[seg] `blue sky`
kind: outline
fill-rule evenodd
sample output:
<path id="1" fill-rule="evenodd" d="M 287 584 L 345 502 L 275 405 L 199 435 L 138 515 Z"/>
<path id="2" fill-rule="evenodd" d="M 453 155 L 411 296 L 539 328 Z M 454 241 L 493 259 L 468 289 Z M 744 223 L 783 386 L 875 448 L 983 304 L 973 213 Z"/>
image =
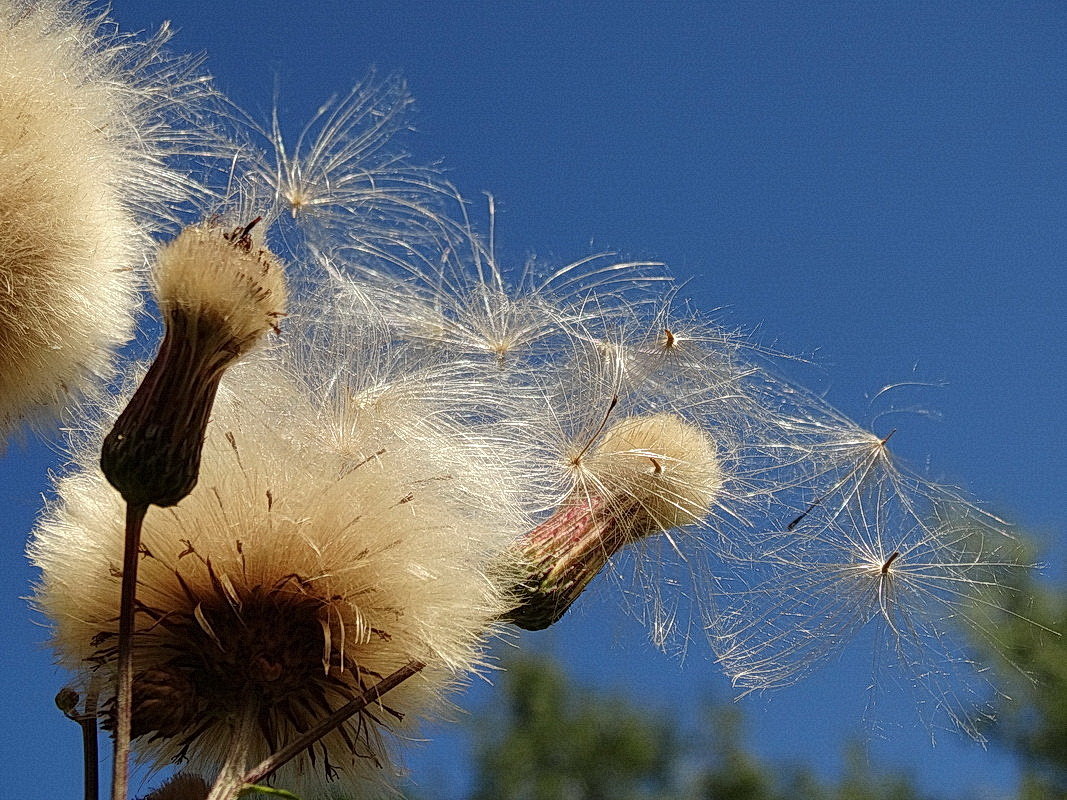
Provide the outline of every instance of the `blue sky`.
<path id="1" fill-rule="evenodd" d="M 304 4 L 114 1 L 113 15 L 125 29 L 148 29 L 169 18 L 178 30 L 174 50 L 203 52 L 222 89 L 254 115 L 266 120 L 277 85 L 283 121 L 295 131 L 327 96 L 345 91 L 371 68 L 404 74 L 417 101 L 407 147 L 423 162 L 441 160 L 451 180 L 470 198 L 490 190 L 497 200 L 497 250 L 517 265 L 530 253 L 563 263 L 603 249 L 666 262 L 686 284 L 685 295 L 728 327 L 746 329 L 759 342 L 818 362 L 804 379 L 849 414 L 865 422 L 894 407 L 917 407 L 927 413 L 894 415 L 894 452 L 933 477 L 962 483 L 989 508 L 1045 538 L 1050 575 L 1065 580 L 1060 504 L 1067 474 L 1063 413 L 1067 234 L 1067 47 L 1067 7 L 1060 3 L 517 3 L 328 2 Z M 77 729 L 51 709 L 60 682 L 24 601 L 32 575 L 21 551 L 58 455 L 31 438 L 0 457 L 4 650 L 4 792 L 23 797 L 72 796 L 79 785 Z M 683 664 L 656 653 L 605 584 L 550 632 L 522 636 L 520 647 L 557 652 L 574 675 L 588 684 L 639 691 L 651 703 L 687 709 L 706 696 L 728 697 L 728 686 L 704 651 L 694 646 Z M 863 734 L 862 709 L 868 657 L 855 651 L 796 688 L 742 703 L 760 752 L 835 770 L 843 738 Z M 926 731 L 905 717 L 905 727 L 871 746 L 875 765 L 909 770 L 926 789 L 991 798 L 1012 788 L 1016 769 L 1009 755 L 946 735 L 931 749 Z M 452 798 L 464 780 L 456 733 L 444 729 L 409 759 L 418 780 Z M 871 402 L 880 387 L 901 381 L 927 384 Z M 480 684 L 463 706 L 492 702 L 493 689 Z"/>

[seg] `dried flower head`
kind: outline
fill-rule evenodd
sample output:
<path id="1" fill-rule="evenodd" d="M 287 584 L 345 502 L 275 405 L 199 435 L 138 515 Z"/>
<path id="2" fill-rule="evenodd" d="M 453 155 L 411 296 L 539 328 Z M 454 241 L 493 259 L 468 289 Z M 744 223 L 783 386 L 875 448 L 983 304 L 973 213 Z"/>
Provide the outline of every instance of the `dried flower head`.
<path id="1" fill-rule="evenodd" d="M 167 32 L 146 40 L 114 33 L 109 22 L 81 3 L 0 1 L 0 104 L 5 109 L 0 125 L 0 436 L 24 419 L 44 418 L 69 397 L 87 389 L 108 370 L 112 350 L 129 338 L 138 301 L 136 272 L 149 245 L 148 233 L 168 214 L 167 203 L 183 198 L 192 182 L 167 169 L 165 156 L 180 148 L 181 133 L 171 128 L 178 109 L 194 100 L 198 89 L 185 64 L 169 61 L 160 51 Z"/>
<path id="2" fill-rule="evenodd" d="M 100 464 L 109 480 L 133 506 L 174 505 L 195 486 L 204 432 L 218 384 L 226 368 L 248 351 L 263 333 L 276 326 L 285 309 L 285 281 L 282 267 L 270 251 L 255 242 L 252 232 L 257 220 L 229 230 L 213 222 L 189 227 L 159 252 L 156 277 L 158 300 L 167 330 L 156 359 L 104 443 Z"/>
<path id="3" fill-rule="evenodd" d="M 521 602 L 509 615 L 510 620 L 527 629 L 539 629 L 557 622 L 614 553 L 625 546 L 653 534 L 700 520 L 715 502 L 724 481 L 714 443 L 705 431 L 673 414 L 663 413 L 639 417 L 628 417 L 609 425 L 592 441 L 571 455 L 574 489 L 557 511 L 523 538 L 520 559 L 530 571 L 519 590 Z"/>
<path id="4" fill-rule="evenodd" d="M 413 445 L 373 423 L 347 426 L 343 436 L 323 431 L 339 424 L 257 358 L 225 379 L 206 442 L 199 486 L 178 506 L 149 515 L 145 520 L 134 648 L 134 730 L 141 755 L 165 765 L 183 757 L 200 774 L 215 775 L 234 741 L 244 745 L 244 767 L 259 760 L 378 679 L 415 658 L 427 668 L 312 747 L 277 775 L 279 785 L 299 791 L 324 789 L 330 778 L 380 780 L 389 761 L 384 735 L 388 729 L 403 730 L 440 704 L 443 689 L 480 662 L 481 641 L 507 606 L 495 568 L 511 539 L 507 498 L 492 512 L 487 507 L 498 481 L 462 486 L 473 478 L 449 470 L 461 457 Z M 32 553 L 43 574 L 36 602 L 55 623 L 55 645 L 67 667 L 110 675 L 113 669 L 123 523 L 121 502 L 92 467 L 84 467 L 59 483 L 59 500 L 39 529 Z M 486 498 L 478 508 L 466 501 L 477 490 Z"/>
<path id="5" fill-rule="evenodd" d="M 757 521 L 778 488 L 769 477 L 783 464 L 774 447 L 779 433 L 769 410 L 745 385 L 755 368 L 740 357 L 742 340 L 688 314 L 671 313 L 670 296 L 662 303 L 645 303 L 586 327 L 575 321 L 556 361 L 513 374 L 541 391 L 528 411 L 527 424 L 542 445 L 530 483 L 544 482 L 540 494 L 552 516 L 527 537 L 540 541 L 524 558 L 536 565 L 523 592 L 524 601 L 541 599 L 515 615 L 528 617 L 518 624 L 543 627 L 557 620 L 599 570 L 606 567 L 623 577 L 622 598 L 648 627 L 655 645 L 683 650 L 715 613 L 719 560 L 749 547 Z M 558 554 L 557 576 L 570 594 L 554 599 L 541 582 Z M 616 538 L 596 543 L 604 531 L 582 529 L 596 520 Z M 568 537 L 586 547 L 567 555 Z M 586 305 L 598 303 L 594 293 Z"/>

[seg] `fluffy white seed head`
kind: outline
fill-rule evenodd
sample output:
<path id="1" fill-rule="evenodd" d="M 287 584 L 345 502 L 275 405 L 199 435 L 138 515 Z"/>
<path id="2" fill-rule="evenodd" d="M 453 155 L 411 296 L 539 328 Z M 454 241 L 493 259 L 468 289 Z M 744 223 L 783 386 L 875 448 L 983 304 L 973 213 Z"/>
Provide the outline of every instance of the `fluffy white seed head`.
<path id="1" fill-rule="evenodd" d="M 205 329 L 217 326 L 216 338 L 229 343 L 226 348 L 234 357 L 242 354 L 285 313 L 286 293 L 284 270 L 276 257 L 254 238 L 254 222 L 233 228 L 223 227 L 215 221 L 188 227 L 160 250 L 155 276 L 158 301 L 164 316 L 179 314 L 196 321 L 198 327 Z"/>
<path id="2" fill-rule="evenodd" d="M 105 369 L 109 351 L 128 337 L 135 300 L 129 269 L 136 226 L 121 194 L 121 188 L 108 174 L 112 149 L 104 132 L 115 109 L 107 92 L 84 83 L 86 67 L 79 37 L 85 30 L 61 25 L 59 11 L 46 9 L 20 20 L 15 7 L 0 9 L 0 104 L 5 109 L 0 124 L 0 427 L 7 430 L 34 407 L 51 406 L 61 401 L 66 389 Z"/>
<path id="3" fill-rule="evenodd" d="M 481 663 L 481 641 L 507 606 L 495 572 L 512 534 L 485 505 L 474 509 L 464 499 L 476 489 L 446 467 L 458 457 L 412 445 L 376 426 L 348 429 L 344 449 L 330 446 L 322 431 L 331 424 L 312 403 L 275 374 L 256 380 L 258 363 L 234 369 L 223 383 L 206 440 L 198 487 L 176 507 L 151 510 L 145 520 L 135 639 L 134 730 L 142 756 L 163 765 L 184 756 L 197 773 L 210 775 L 227 749 L 235 718 L 252 706 L 255 723 L 248 756 L 254 762 L 363 688 L 415 658 L 428 667 L 288 766 L 277 778 L 278 785 L 300 793 L 325 791 L 333 773 L 350 782 L 333 787 L 350 791 L 355 783 L 380 780 L 388 763 L 387 730 L 406 730 L 441 704 L 442 693 L 461 675 Z M 66 667 L 112 675 L 123 531 L 123 504 L 93 466 L 86 466 L 59 482 L 59 499 L 40 526 L 31 552 L 43 573 L 36 601 L 54 623 L 54 645 Z"/>
<path id="4" fill-rule="evenodd" d="M 610 426 L 588 456 L 575 465 L 582 474 L 583 491 L 602 493 L 614 504 L 635 506 L 630 523 L 637 527 L 647 526 L 649 531 L 666 530 L 691 523 L 702 518 L 715 502 L 723 483 L 723 476 L 714 442 L 704 430 L 671 412 L 622 419 Z"/>
<path id="5" fill-rule="evenodd" d="M 527 571 L 517 590 L 518 602 L 508 618 L 523 628 L 538 629 L 556 623 L 618 550 L 654 534 L 701 520 L 711 509 L 724 483 L 715 444 L 705 431 L 670 412 L 625 418 L 607 427 L 594 446 L 586 445 L 571 456 L 574 489 L 554 514 L 527 534 L 519 549 L 518 559 Z"/>
<path id="6" fill-rule="evenodd" d="M 166 150 L 178 136 L 166 134 L 165 109 L 179 102 L 178 71 L 169 72 L 158 48 L 165 36 L 140 41 L 112 33 L 103 18 L 93 18 L 85 3 L 0 1 L 0 158 L 0 434 L 6 433 L 24 419 L 42 419 L 108 369 L 111 351 L 129 337 L 137 301 L 134 270 L 141 264 L 153 218 L 166 214 L 163 203 L 181 194 L 181 181 L 162 166 Z"/>

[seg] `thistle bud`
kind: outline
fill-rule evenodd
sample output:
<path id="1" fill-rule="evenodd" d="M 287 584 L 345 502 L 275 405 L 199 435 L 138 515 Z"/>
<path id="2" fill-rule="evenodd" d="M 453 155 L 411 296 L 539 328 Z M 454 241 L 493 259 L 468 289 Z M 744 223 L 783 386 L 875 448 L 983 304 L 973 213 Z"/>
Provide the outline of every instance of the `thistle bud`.
<path id="1" fill-rule="evenodd" d="M 130 505 L 175 505 L 196 485 L 207 422 L 219 382 L 226 368 L 251 348 L 258 338 L 284 314 L 285 288 L 282 267 L 270 251 L 253 243 L 252 229 L 258 220 L 230 231 L 213 223 L 188 227 L 158 254 L 157 295 L 166 330 L 159 353 L 131 400 L 104 441 L 100 465 L 108 479 Z"/>
<path id="2" fill-rule="evenodd" d="M 611 557 L 623 547 L 657 533 L 698 521 L 707 514 L 720 492 L 724 480 L 714 441 L 702 430 L 672 413 L 628 417 L 607 428 L 596 446 L 576 456 L 573 465 L 577 477 L 575 489 L 553 515 L 526 535 L 519 558 L 527 565 L 528 577 L 517 589 L 521 603 L 507 615 L 510 622 L 529 630 L 540 630 L 557 622 Z"/>

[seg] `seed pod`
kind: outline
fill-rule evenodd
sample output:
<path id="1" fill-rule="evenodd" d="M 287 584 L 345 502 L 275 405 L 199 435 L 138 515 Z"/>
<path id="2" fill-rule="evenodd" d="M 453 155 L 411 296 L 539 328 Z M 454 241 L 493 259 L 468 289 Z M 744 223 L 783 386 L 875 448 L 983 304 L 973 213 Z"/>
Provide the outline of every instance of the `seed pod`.
<path id="1" fill-rule="evenodd" d="M 578 456 L 575 466 L 584 479 L 568 499 L 550 518 L 526 535 L 520 557 L 527 566 L 530 575 L 517 590 L 521 603 L 507 615 L 519 627 L 532 630 L 544 629 L 558 621 L 615 552 L 639 539 L 701 519 L 718 497 L 723 477 L 713 441 L 699 428 L 670 413 L 625 418 L 607 429 L 593 449 Z"/>

